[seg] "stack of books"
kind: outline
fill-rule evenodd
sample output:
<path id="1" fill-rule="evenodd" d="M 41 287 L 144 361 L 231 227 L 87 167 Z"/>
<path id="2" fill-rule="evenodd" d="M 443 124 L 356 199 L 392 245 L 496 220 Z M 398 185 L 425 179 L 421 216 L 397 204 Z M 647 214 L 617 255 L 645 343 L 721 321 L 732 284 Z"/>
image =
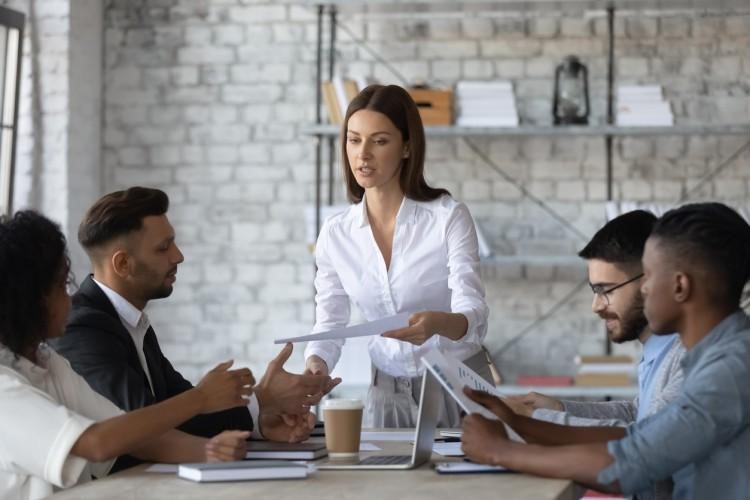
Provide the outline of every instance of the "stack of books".
<path id="1" fill-rule="evenodd" d="M 315 471 L 315 467 L 293 462 L 269 461 L 236 461 L 230 462 L 195 463 L 180 464 L 178 468 L 178 476 L 187 479 L 199 482 L 232 481 L 275 479 L 302 479 L 307 477 L 309 473 Z"/>
<path id="2" fill-rule="evenodd" d="M 474 127 L 515 127 L 519 126 L 519 121 L 512 83 L 504 80 L 496 81 L 460 81 L 456 86 L 456 100 L 457 118 L 456 122 L 457 126 Z"/>
<path id="3" fill-rule="evenodd" d="M 626 355 L 612 356 L 577 356 L 575 360 L 578 369 L 575 379 L 575 385 L 582 386 L 629 386 L 633 384 L 636 376 L 636 371 L 635 366 L 631 357 Z"/>
<path id="4" fill-rule="evenodd" d="M 617 88 L 617 107 L 616 122 L 618 126 L 670 126 L 674 124 L 674 119 L 669 102 L 663 96 L 662 87 L 658 85 L 622 85 Z"/>

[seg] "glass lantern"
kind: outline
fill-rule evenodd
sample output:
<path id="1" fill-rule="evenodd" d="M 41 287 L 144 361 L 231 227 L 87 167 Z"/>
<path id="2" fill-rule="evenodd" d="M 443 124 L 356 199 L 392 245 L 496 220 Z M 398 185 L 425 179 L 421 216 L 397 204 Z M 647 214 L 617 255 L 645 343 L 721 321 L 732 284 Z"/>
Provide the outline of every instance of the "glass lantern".
<path id="1" fill-rule="evenodd" d="M 556 68 L 555 75 L 554 91 L 552 112 L 554 125 L 583 125 L 588 124 L 588 117 L 590 113 L 588 79 L 588 70 L 575 55 L 566 57 Z"/>

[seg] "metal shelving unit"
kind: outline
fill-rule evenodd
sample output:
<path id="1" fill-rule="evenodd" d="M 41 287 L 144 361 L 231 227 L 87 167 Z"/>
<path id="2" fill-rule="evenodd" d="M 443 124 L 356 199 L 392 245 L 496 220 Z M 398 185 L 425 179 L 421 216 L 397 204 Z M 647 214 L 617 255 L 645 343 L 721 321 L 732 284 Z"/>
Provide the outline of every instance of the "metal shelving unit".
<path id="1" fill-rule="evenodd" d="M 317 137 L 315 161 L 315 179 L 316 233 L 321 224 L 320 208 L 324 201 L 322 187 L 323 147 L 328 146 L 328 183 L 326 197 L 327 204 L 333 204 L 335 149 L 335 143 L 340 131 L 338 126 L 325 124 L 322 111 L 321 83 L 323 79 L 323 63 L 326 58 L 328 79 L 333 78 L 335 71 L 337 20 L 339 9 L 366 6 L 374 11 L 367 15 L 393 16 L 406 10 L 408 15 L 422 14 L 430 16 L 454 12 L 463 7 L 460 14 L 479 15 L 488 10 L 501 13 L 515 12 L 530 13 L 584 12 L 590 15 L 594 13 L 607 18 L 607 105 L 606 124 L 585 126 L 533 126 L 525 125 L 515 128 L 487 127 L 426 127 L 426 136 L 435 138 L 542 137 L 555 138 L 578 137 L 602 137 L 605 141 L 605 170 L 608 202 L 613 200 L 613 144 L 615 138 L 632 137 L 717 135 L 746 136 L 750 141 L 750 123 L 722 124 L 682 124 L 666 127 L 621 127 L 614 125 L 614 70 L 615 48 L 614 23 L 617 11 L 626 15 L 649 15 L 687 11 L 715 13 L 737 10 L 750 14 L 750 4 L 745 0 L 503 0 L 492 2 L 477 0 L 462 0 L 450 2 L 443 0 L 372 0 L 365 2 L 361 0 L 310 0 L 294 1 L 290 0 L 286 3 L 305 4 L 317 10 L 316 78 L 316 123 L 302 128 L 300 133 Z M 324 47 L 324 26 L 327 18 L 328 46 Z M 542 255 L 533 258 L 537 264 L 545 261 Z M 514 258 L 519 263 L 530 260 L 524 256 Z M 559 256 L 549 256 L 548 261 L 560 261 Z"/>
<path id="2" fill-rule="evenodd" d="M 445 138 L 458 137 L 549 137 L 553 138 L 562 137 L 642 137 L 665 136 L 718 135 L 750 136 L 750 123 L 745 124 L 689 125 L 634 127 L 624 127 L 612 125 L 574 126 L 550 126 L 484 127 L 435 126 L 424 127 L 427 137 Z M 306 135 L 337 138 L 341 128 L 335 125 L 322 124 L 305 126 L 300 132 Z"/>
<path id="3" fill-rule="evenodd" d="M 750 146 L 750 123 L 716 124 L 682 124 L 666 127 L 622 127 L 614 125 L 615 49 L 615 16 L 641 16 L 683 15 L 686 11 L 704 15 L 726 15 L 727 11 L 750 15 L 750 3 L 746 0 L 500 0 L 492 2 L 480 0 L 370 0 L 311 0 L 291 1 L 287 3 L 304 4 L 317 9 L 316 98 L 316 123 L 302 128 L 300 133 L 317 138 L 315 162 L 315 179 L 316 233 L 321 226 L 320 209 L 323 202 L 322 184 L 323 146 L 328 148 L 328 172 L 327 203 L 332 205 L 336 139 L 340 132 L 340 127 L 323 123 L 321 85 L 323 78 L 323 61 L 327 61 L 328 79 L 332 79 L 335 73 L 336 35 L 338 10 L 367 5 L 369 12 L 362 16 L 382 19 L 393 18 L 403 12 L 408 16 L 421 17 L 426 19 L 449 16 L 459 10 L 459 16 L 480 17 L 488 9 L 492 11 L 488 16 L 502 17 L 514 11 L 524 15 L 534 12 L 546 15 L 578 12 L 590 17 L 607 18 L 607 83 L 605 123 L 586 126 L 539 126 L 523 125 L 518 128 L 426 127 L 426 136 L 434 138 L 451 139 L 530 137 L 562 138 L 583 137 L 602 137 L 605 142 L 604 166 L 607 190 L 606 201 L 613 201 L 613 160 L 615 139 L 628 137 L 685 136 L 720 135 L 745 137 L 748 141 L 713 170 L 718 171 L 733 161 Z M 571 255 L 498 255 L 483 260 L 483 264 L 507 266 L 516 265 L 581 266 L 581 259 Z M 621 388 L 626 394 L 612 388 L 586 388 L 592 395 L 633 396 L 633 388 Z M 576 387 L 553 392 L 558 396 L 565 396 L 567 389 L 581 395 L 581 389 Z M 324 47 L 324 29 L 327 20 L 328 46 Z M 611 345 L 607 341 L 606 352 L 611 353 Z M 534 389 L 524 387 L 523 392 Z"/>

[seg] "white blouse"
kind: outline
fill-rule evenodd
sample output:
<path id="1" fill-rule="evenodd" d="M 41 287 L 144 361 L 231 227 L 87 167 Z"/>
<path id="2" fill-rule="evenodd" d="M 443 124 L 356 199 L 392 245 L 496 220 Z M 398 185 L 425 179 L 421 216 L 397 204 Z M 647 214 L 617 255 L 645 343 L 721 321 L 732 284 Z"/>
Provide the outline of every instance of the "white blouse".
<path id="1" fill-rule="evenodd" d="M 479 351 L 487 330 L 488 310 L 480 277 L 477 235 L 472 218 L 467 207 L 446 194 L 433 201 L 419 202 L 405 197 L 397 215 L 393 241 L 390 268 L 386 269 L 385 263 L 370 228 L 364 199 L 342 213 L 328 219 L 323 226 L 316 245 L 316 322 L 311 334 L 346 326 L 350 320 L 350 300 L 359 308 L 367 322 L 403 312 L 444 311 L 464 314 L 469 322 L 466 335 L 457 341 L 436 334 L 421 346 L 379 336 L 370 337 L 369 351 L 374 367 L 393 376 L 414 377 L 422 373 L 419 357 L 433 347 L 461 359 L 466 359 Z M 316 355 L 323 359 L 331 371 L 338 361 L 344 341 L 310 341 L 305 351 L 305 357 Z"/>
<path id="2" fill-rule="evenodd" d="M 37 352 L 38 365 L 22 357 L 16 359 L 10 350 L 0 344 L 0 398 L 2 408 L 0 417 L 0 498 L 36 499 L 51 495 L 56 487 L 69 487 L 88 480 L 90 475 L 98 477 L 106 475 L 115 460 L 102 463 L 92 463 L 71 453 L 71 449 L 82 433 L 95 422 L 119 415 L 123 412 L 108 400 L 91 389 L 84 379 L 74 372 L 65 359 L 44 345 Z"/>

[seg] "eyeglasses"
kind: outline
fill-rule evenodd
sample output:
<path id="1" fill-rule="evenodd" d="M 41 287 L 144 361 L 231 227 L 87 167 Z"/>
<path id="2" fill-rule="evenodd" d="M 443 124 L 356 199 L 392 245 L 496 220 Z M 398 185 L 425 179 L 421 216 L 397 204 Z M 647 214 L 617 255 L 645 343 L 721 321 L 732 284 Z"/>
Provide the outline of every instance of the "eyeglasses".
<path id="1" fill-rule="evenodd" d="M 606 289 L 601 285 L 590 284 L 590 287 L 593 293 L 599 298 L 604 299 L 607 305 L 610 305 L 609 295 L 614 291 L 639 279 L 645 275 L 642 273 L 623 282 Z"/>

